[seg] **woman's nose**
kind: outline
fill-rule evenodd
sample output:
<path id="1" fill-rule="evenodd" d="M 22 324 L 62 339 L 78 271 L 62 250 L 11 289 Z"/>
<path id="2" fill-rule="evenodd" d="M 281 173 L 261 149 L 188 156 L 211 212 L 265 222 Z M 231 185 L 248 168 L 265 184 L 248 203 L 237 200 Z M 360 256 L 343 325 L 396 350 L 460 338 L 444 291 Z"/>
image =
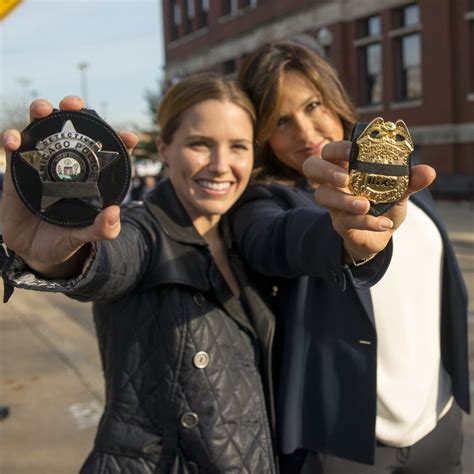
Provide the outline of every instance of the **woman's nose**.
<path id="1" fill-rule="evenodd" d="M 303 141 L 307 142 L 313 134 L 314 130 L 313 125 L 308 117 L 295 117 L 295 138 L 299 139 Z"/>
<path id="2" fill-rule="evenodd" d="M 210 161 L 208 166 L 210 170 L 218 174 L 222 174 L 226 173 L 229 169 L 229 154 L 227 151 L 220 149 L 215 149 L 211 154 Z"/>

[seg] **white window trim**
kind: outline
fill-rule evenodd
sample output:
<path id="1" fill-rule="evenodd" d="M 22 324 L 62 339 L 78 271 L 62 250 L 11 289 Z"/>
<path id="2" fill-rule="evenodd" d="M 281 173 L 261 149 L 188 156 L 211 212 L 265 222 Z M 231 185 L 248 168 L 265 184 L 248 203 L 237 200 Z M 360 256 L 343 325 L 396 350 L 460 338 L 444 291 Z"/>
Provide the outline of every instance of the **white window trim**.
<path id="1" fill-rule="evenodd" d="M 422 28 L 422 24 L 420 23 L 415 25 L 411 25 L 407 27 L 403 27 L 395 29 L 389 31 L 388 36 L 391 38 L 408 35 L 416 33 L 419 33 Z"/>
<path id="2" fill-rule="evenodd" d="M 377 35 L 375 36 L 370 36 L 362 38 L 359 38 L 353 41 L 353 45 L 356 47 L 360 47 L 369 45 L 373 43 L 382 42 L 383 38 L 383 35 Z"/>
<path id="3" fill-rule="evenodd" d="M 412 108 L 417 108 L 422 106 L 423 104 L 423 100 L 424 99 L 421 98 L 417 99 L 407 100 L 395 102 L 390 103 L 390 109 L 395 110 L 405 109 Z"/>

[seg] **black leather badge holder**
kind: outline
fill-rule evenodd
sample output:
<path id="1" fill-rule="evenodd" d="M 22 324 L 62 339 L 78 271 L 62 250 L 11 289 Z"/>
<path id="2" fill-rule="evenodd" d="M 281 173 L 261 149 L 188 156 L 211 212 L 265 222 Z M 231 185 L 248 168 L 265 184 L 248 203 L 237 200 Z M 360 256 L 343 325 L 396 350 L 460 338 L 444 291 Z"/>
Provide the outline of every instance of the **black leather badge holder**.
<path id="1" fill-rule="evenodd" d="M 91 225 L 99 212 L 104 208 L 113 204 L 119 205 L 125 197 L 129 188 L 131 177 L 131 167 L 130 160 L 126 147 L 116 132 L 92 110 L 84 109 L 80 111 L 55 111 L 46 117 L 34 120 L 22 132 L 22 146 L 11 156 L 11 169 L 14 186 L 25 205 L 40 218 L 55 225 L 77 227 Z"/>
<path id="2" fill-rule="evenodd" d="M 410 173 L 410 155 L 414 148 L 412 139 L 405 123 L 398 119 L 396 123 L 385 121 L 379 117 L 368 123 L 357 123 L 352 130 L 352 145 L 350 154 L 349 167 L 350 187 L 354 194 L 365 196 L 370 202 L 370 214 L 377 216 L 385 213 L 397 202 L 402 198 L 408 189 Z"/>

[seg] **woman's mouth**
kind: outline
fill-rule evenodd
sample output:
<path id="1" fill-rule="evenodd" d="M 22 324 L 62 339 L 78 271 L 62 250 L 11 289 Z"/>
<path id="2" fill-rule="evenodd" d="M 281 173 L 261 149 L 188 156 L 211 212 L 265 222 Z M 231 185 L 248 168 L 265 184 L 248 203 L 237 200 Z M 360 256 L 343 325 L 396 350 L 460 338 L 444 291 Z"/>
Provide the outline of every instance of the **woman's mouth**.
<path id="1" fill-rule="evenodd" d="M 208 194 L 217 195 L 221 195 L 226 193 L 230 188 L 232 184 L 230 181 L 216 181 L 201 179 L 195 181 L 203 191 Z"/>
<path id="2" fill-rule="evenodd" d="M 326 143 L 326 139 L 322 139 L 319 143 L 310 145 L 298 151 L 298 152 L 303 154 L 307 156 L 307 157 L 312 156 L 321 156 L 322 149 L 323 149 Z"/>

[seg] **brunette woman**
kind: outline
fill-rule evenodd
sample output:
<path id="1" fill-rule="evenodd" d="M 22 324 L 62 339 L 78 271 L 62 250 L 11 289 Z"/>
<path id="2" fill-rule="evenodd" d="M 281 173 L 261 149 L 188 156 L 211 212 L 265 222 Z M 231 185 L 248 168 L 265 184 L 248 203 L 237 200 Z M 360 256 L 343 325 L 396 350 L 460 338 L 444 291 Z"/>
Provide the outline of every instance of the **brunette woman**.
<path id="1" fill-rule="evenodd" d="M 452 474 L 461 472 L 460 460 L 462 440 L 460 407 L 469 411 L 469 393 L 467 355 L 467 300 L 465 287 L 446 231 L 427 190 L 407 198 L 430 183 L 435 172 L 428 166 L 412 166 L 409 194 L 383 217 L 368 216 L 369 201 L 352 195 L 348 187 L 347 161 L 341 160 L 341 149 L 348 150 L 347 140 L 357 117 L 350 99 L 329 63 L 303 46 L 282 42 L 260 47 L 242 66 L 239 79 L 258 111 L 255 185 L 250 185 L 233 217 L 233 228 L 239 249 L 249 265 L 262 274 L 277 315 L 277 426 L 283 473 L 302 473 L 347 474 L 426 474 Z M 377 254 L 387 243 L 394 256 L 385 274 L 371 270 L 387 251 Z M 397 227 L 406 214 L 405 223 L 395 232 Z M 308 257 L 312 245 L 313 257 Z"/>

